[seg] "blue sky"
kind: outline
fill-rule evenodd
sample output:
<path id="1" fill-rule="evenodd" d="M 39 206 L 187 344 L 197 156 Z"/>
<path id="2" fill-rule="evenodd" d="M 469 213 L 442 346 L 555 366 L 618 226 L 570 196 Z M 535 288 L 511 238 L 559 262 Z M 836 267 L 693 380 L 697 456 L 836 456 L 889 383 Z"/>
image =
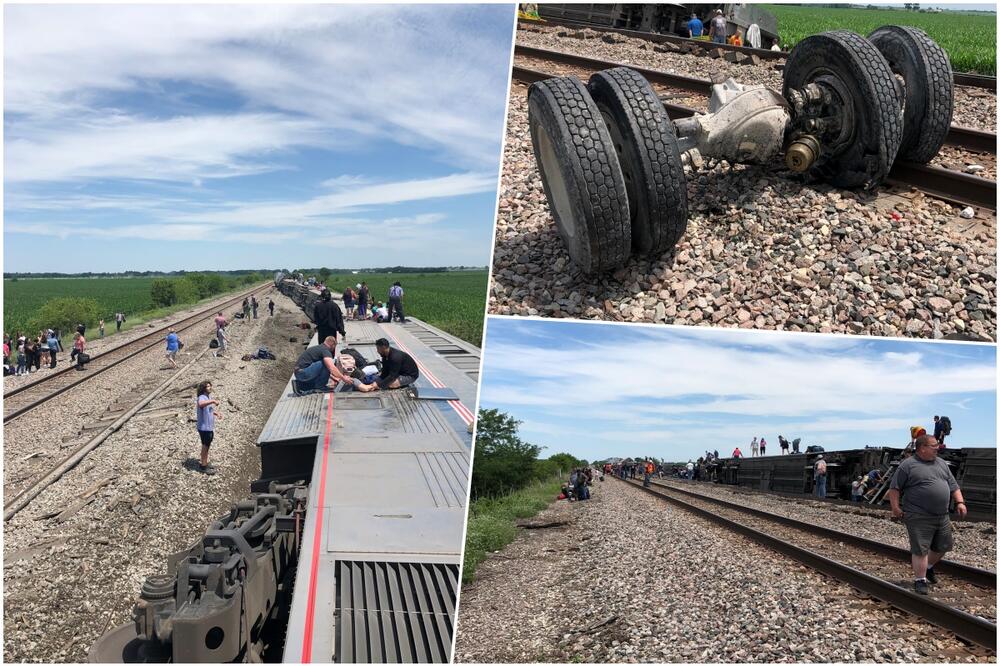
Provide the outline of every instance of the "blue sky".
<path id="1" fill-rule="evenodd" d="M 4 259 L 6 271 L 204 270 L 255 267 L 362 267 L 392 265 L 488 265 L 514 18 L 513 5 L 357 6 L 303 5 L 6 5 L 5 14 L 4 164 Z"/>
<path id="2" fill-rule="evenodd" d="M 996 447 L 996 351 L 993 345 L 901 341 L 845 336 L 660 326 L 630 326 L 489 317 L 479 407 L 500 409 L 522 421 L 521 437 L 545 448 L 543 456 L 565 451 L 588 460 L 646 455 L 675 460 L 694 458 L 711 449 L 727 456 L 738 444 L 745 452 L 752 437 L 764 436 L 777 453 L 778 435 L 835 450 L 875 445 L 905 446 L 911 424 L 931 428 L 934 414 L 948 415 L 954 424 L 949 446 Z"/>

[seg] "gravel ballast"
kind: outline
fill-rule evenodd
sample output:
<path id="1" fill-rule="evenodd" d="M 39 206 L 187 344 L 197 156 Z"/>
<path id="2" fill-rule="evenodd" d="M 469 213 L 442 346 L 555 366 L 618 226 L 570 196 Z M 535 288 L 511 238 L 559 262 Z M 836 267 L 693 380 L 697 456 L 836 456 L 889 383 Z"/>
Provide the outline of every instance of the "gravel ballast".
<path id="1" fill-rule="evenodd" d="M 294 327 L 306 318 L 291 301 L 275 291 L 276 317 L 268 318 L 266 308 L 259 319 L 231 324 L 232 347 L 226 359 L 207 354 L 175 382 L 176 389 L 156 399 L 150 406 L 170 406 L 178 400 L 187 403 L 171 416 L 132 419 L 61 479 L 40 494 L 4 527 L 4 661 L 83 661 L 92 643 L 107 629 L 131 621 L 131 609 L 145 576 L 164 571 L 167 556 L 191 545 L 233 502 L 249 495 L 248 483 L 260 474 L 259 452 L 254 442 L 289 377 L 302 345 L 289 337 L 304 339 L 307 333 Z M 194 423 L 194 384 L 206 378 L 213 381 L 223 419 L 218 422 L 209 460 L 219 468 L 215 477 L 194 470 L 200 446 Z M 82 396 L 73 391 L 52 402 L 48 418 L 53 425 L 71 421 L 75 428 L 101 412 L 109 401 L 95 388 Z M 126 389 L 152 373 L 166 379 L 172 371 L 164 369 L 162 350 L 154 350 L 150 359 L 139 357 L 105 373 Z M 14 423 L 20 431 L 6 434 L 6 448 L 29 448 L 44 436 L 26 446 L 22 441 L 41 425 L 30 414 Z M 179 365 L 188 362 L 209 343 L 210 327 L 196 337 L 189 332 Z M 93 500 L 62 520 L 45 516 L 76 503 L 85 492 L 104 481 Z M 241 361 L 240 356 L 252 353 L 265 344 L 277 355 L 278 361 Z"/>
<path id="2" fill-rule="evenodd" d="M 693 483 L 672 479 L 660 481 L 669 486 L 728 501 L 903 548 L 910 548 L 907 533 L 902 521 L 892 521 L 888 510 L 869 507 L 861 504 L 853 505 L 824 501 L 808 497 L 794 498 L 744 490 L 736 487 L 710 483 Z M 952 522 L 955 535 L 954 550 L 947 555 L 948 559 L 981 568 L 995 570 L 997 560 L 995 523 L 964 521 Z"/>
<path id="3" fill-rule="evenodd" d="M 579 503 L 555 502 L 533 522 L 570 521 L 562 528 L 523 530 L 512 544 L 480 564 L 473 582 L 462 587 L 455 662 L 886 662 L 993 661 L 967 651 L 962 643 L 931 626 L 854 593 L 852 589 L 713 524 L 673 508 L 637 489 L 611 479 L 595 487 L 593 501 Z"/>

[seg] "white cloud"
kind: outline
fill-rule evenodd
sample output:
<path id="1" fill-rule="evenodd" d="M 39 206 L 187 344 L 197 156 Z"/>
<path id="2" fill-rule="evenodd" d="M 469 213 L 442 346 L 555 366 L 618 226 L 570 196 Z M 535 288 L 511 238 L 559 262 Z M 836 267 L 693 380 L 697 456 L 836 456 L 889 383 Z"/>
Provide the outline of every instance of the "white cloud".
<path id="1" fill-rule="evenodd" d="M 297 5 L 202 6 L 192 5 L 16 5 L 5 8 L 5 109 L 7 113 L 8 155 L 14 146 L 16 158 L 6 161 L 9 181 L 113 177 L 208 178 L 258 172 L 273 165 L 246 157 L 307 144 L 358 142 L 367 137 L 381 137 L 438 151 L 446 159 L 480 167 L 496 162 L 507 69 L 503 42 L 492 43 L 475 29 L 465 7 L 424 7 Z M 239 98 L 247 111 L 220 118 L 117 118 L 116 106 L 123 95 L 162 97 L 176 82 Z M 166 161 L 158 176 L 154 165 Z M 200 142 L 205 157 L 193 150 Z"/>
<path id="2" fill-rule="evenodd" d="M 202 179 L 235 177 L 261 173 L 283 168 L 274 158 L 277 152 L 299 145 L 321 144 L 320 125 L 314 121 L 294 120 L 272 114 L 239 114 L 226 116 L 217 115 L 173 118 L 165 121 L 149 121 L 127 118 L 96 122 L 84 131 L 79 127 L 49 131 L 43 136 L 24 138 L 11 138 L 6 142 L 5 161 L 5 177 L 8 182 L 93 180 L 108 179 L 190 181 L 200 183 Z"/>
<path id="3" fill-rule="evenodd" d="M 778 434 L 832 450 L 876 445 L 899 446 L 906 443 L 909 425 L 928 422 L 943 404 L 964 410 L 962 446 L 991 445 L 993 426 L 975 405 L 996 395 L 995 357 L 974 352 L 971 346 L 913 342 L 904 344 L 847 336 L 751 333 L 689 327 L 594 325 L 492 318 L 488 329 L 481 401 L 485 408 L 501 408 L 525 422 L 521 429 L 524 438 L 553 452 L 566 450 L 588 459 L 644 453 L 675 460 L 698 456 L 710 447 L 728 455 L 737 444 L 746 451 L 751 437 L 764 435 L 775 448 Z"/>

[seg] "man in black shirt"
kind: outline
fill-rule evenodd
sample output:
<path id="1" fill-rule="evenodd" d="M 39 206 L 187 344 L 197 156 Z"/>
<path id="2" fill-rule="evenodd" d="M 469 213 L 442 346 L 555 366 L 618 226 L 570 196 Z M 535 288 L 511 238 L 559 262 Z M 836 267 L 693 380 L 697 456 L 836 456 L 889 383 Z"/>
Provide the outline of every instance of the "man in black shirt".
<path id="1" fill-rule="evenodd" d="M 376 341 L 376 350 L 382 358 L 382 369 L 378 378 L 371 384 L 365 384 L 358 380 L 354 380 L 354 385 L 357 390 L 364 392 L 401 388 L 412 384 L 419 376 L 419 371 L 415 361 L 410 355 L 398 349 L 391 348 L 386 338 L 381 338 Z"/>
<path id="2" fill-rule="evenodd" d="M 320 343 L 330 336 L 335 336 L 339 333 L 342 338 L 346 338 L 345 326 L 341 309 L 332 299 L 331 293 L 327 288 L 321 292 L 320 301 L 314 306 L 314 319 L 318 329 L 318 338 Z"/>
<path id="3" fill-rule="evenodd" d="M 333 336 L 327 336 L 322 343 L 308 348 L 298 358 L 294 375 L 295 381 L 293 387 L 296 393 L 315 390 L 326 390 L 328 382 L 331 376 L 337 380 L 352 383 L 351 378 L 343 374 L 335 365 L 334 358 L 337 339 Z"/>

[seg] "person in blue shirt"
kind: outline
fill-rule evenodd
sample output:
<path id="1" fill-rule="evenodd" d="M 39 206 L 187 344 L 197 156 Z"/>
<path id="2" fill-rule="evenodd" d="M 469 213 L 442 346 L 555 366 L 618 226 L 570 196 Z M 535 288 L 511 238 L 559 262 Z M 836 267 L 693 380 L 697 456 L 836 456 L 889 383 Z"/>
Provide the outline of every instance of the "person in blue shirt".
<path id="1" fill-rule="evenodd" d="M 168 361 L 174 368 L 178 368 L 176 361 L 176 355 L 180 348 L 180 340 L 174 329 L 170 328 L 166 338 L 166 357 Z"/>
<path id="2" fill-rule="evenodd" d="M 697 38 L 701 37 L 704 31 L 704 26 L 696 14 L 692 14 L 690 19 L 687 25 L 688 35 L 689 38 Z"/>
<path id="3" fill-rule="evenodd" d="M 196 402 L 197 428 L 201 442 L 201 448 L 199 464 L 199 470 L 205 474 L 212 475 L 216 473 L 216 468 L 208 463 L 209 448 L 214 438 L 214 427 L 216 419 L 222 420 L 222 415 L 215 412 L 214 408 L 220 404 L 219 400 L 211 397 L 212 385 L 210 381 L 203 381 L 198 385 Z"/>
<path id="4" fill-rule="evenodd" d="M 50 332 L 46 344 L 48 348 L 50 356 L 50 369 L 56 368 L 56 357 L 60 346 L 58 340 L 53 333 Z"/>

